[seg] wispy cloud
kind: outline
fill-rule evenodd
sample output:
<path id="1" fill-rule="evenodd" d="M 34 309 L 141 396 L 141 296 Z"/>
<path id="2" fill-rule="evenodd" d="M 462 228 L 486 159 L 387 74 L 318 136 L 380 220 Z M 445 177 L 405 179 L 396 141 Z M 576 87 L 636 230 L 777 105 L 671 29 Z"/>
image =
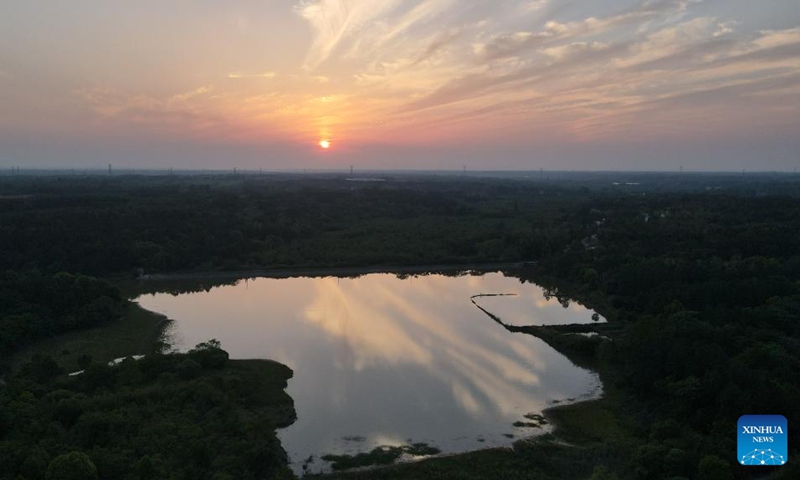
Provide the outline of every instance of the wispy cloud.
<path id="1" fill-rule="evenodd" d="M 306 58 L 306 68 L 313 70 L 330 58 L 338 51 L 348 58 L 361 56 L 397 46 L 391 43 L 403 44 L 408 41 L 407 34 L 414 29 L 427 26 L 438 30 L 442 25 L 432 25 L 433 21 L 447 13 L 451 13 L 464 6 L 455 0 L 425 0 L 417 1 L 387 0 L 378 2 L 370 0 L 307 0 L 299 4 L 294 10 L 312 26 L 313 41 Z"/>
<path id="2" fill-rule="evenodd" d="M 422 52 L 417 56 L 412 64 L 414 66 L 421 62 L 426 61 L 452 44 L 461 37 L 464 30 L 461 28 L 453 28 L 436 35 L 429 41 Z"/>
<path id="3" fill-rule="evenodd" d="M 523 2 L 521 5 L 521 10 L 529 12 L 535 12 L 540 10 L 550 3 L 549 0 L 530 0 L 532 1 Z"/>
<path id="4" fill-rule="evenodd" d="M 503 33 L 492 36 L 487 42 L 473 44 L 473 52 L 484 61 L 491 61 L 515 56 L 527 49 L 545 45 L 554 35 L 549 31 L 537 32 L 520 31 L 511 33 Z"/>
<path id="5" fill-rule="evenodd" d="M 292 70 L 268 63 L 270 71 L 236 66 L 224 74 L 230 81 L 169 96 L 121 95 L 117 92 L 92 91 L 82 97 L 98 115 L 158 124 L 186 122 L 189 131 L 210 124 L 236 125 L 243 132 L 268 132 L 302 143 L 319 137 L 346 138 L 351 143 L 450 141 L 460 138 L 500 137 L 560 139 L 566 142 L 626 138 L 633 132 L 643 138 L 693 133 L 712 124 L 743 131 L 757 119 L 763 124 L 800 125 L 800 114 L 785 98 L 797 98 L 800 87 L 800 28 L 750 30 L 739 20 L 698 8 L 699 0 L 644 0 L 626 9 L 579 15 L 585 6 L 567 2 L 512 0 L 505 2 L 458 2 L 454 0 L 303 0 L 291 10 L 310 26 L 310 40 Z M 762 111 L 758 118 L 747 111 Z M 237 81 L 263 79 L 270 82 Z"/>
<path id="6" fill-rule="evenodd" d="M 314 69 L 327 59 L 343 41 L 348 39 L 352 40 L 353 36 L 367 27 L 383 14 L 390 12 L 399 4 L 401 0 L 389 0 L 377 2 L 372 0 L 307 0 L 302 2 L 295 8 L 296 12 L 309 22 L 313 30 L 314 39 L 306 60 L 306 66 L 310 69 Z"/>
<path id="7" fill-rule="evenodd" d="M 723 108 L 729 110 L 740 96 L 772 88 L 774 79 L 786 92 L 800 68 L 798 29 L 738 34 L 736 21 L 690 16 L 692 1 L 656 1 L 643 3 L 627 11 L 607 17 L 568 22 L 548 21 L 538 30 L 483 35 L 484 41 L 471 44 L 472 54 L 488 67 L 446 79 L 438 88 L 403 104 L 397 111 L 399 117 L 416 116 L 423 110 L 433 125 L 451 121 L 493 121 L 513 124 L 524 119 L 528 124 L 559 128 L 572 125 L 568 130 L 584 136 L 615 132 L 624 125 L 636 124 L 634 116 L 657 109 L 680 109 L 678 99 L 705 95 L 708 101 L 698 107 L 687 125 L 709 120 Z"/>
<path id="8" fill-rule="evenodd" d="M 172 135 L 177 133 L 188 136 L 218 128 L 227 122 L 218 115 L 209 111 L 208 106 L 214 90 L 212 86 L 203 86 L 195 89 L 163 97 L 140 94 L 130 94 L 115 89 L 98 87 L 79 89 L 73 92 L 74 98 L 101 117 L 105 127 L 110 122 L 132 125 L 147 129 L 164 129 Z"/>
<path id="9" fill-rule="evenodd" d="M 230 79 L 236 79 L 259 78 L 268 79 L 276 77 L 276 72 L 269 71 L 267 72 L 257 73 L 251 74 L 239 72 L 235 72 L 229 73 L 227 77 Z"/>
<path id="10" fill-rule="evenodd" d="M 402 35 L 413 26 L 427 22 L 432 20 L 443 13 L 448 9 L 457 5 L 456 0 L 424 0 L 399 17 L 399 18 L 386 33 L 381 40 L 382 45 Z"/>

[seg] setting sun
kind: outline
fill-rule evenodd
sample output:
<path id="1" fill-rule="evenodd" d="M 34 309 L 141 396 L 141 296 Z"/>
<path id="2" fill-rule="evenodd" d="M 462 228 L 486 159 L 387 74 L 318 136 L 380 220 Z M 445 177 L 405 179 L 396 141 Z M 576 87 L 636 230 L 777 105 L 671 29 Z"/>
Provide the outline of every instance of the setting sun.
<path id="1" fill-rule="evenodd" d="M 319 146 L 324 149 L 326 149 L 330 148 L 331 144 L 329 140 L 322 140 L 319 142 Z"/>

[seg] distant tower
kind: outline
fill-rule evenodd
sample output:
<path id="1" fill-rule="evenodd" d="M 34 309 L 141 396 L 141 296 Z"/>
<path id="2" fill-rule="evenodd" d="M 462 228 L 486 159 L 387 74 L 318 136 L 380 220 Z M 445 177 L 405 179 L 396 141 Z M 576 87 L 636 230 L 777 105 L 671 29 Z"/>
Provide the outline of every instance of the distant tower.
<path id="1" fill-rule="evenodd" d="M 679 173 L 683 173 L 683 167 L 682 164 L 679 168 Z"/>
<path id="2" fill-rule="evenodd" d="M 463 174 L 465 175 L 467 171 L 467 168 L 465 164 L 463 167 Z"/>
<path id="3" fill-rule="evenodd" d="M 354 172 L 354 168 L 353 165 L 350 165 L 350 173 L 352 176 Z"/>
<path id="4" fill-rule="evenodd" d="M 112 174 L 112 166 L 109 162 L 108 167 L 108 175 L 111 176 Z"/>

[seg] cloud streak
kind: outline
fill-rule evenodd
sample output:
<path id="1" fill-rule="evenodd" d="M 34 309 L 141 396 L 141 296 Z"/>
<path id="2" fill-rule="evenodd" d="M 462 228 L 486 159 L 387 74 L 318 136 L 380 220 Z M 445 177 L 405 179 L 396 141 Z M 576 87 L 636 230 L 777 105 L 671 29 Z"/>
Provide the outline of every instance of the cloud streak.
<path id="1" fill-rule="evenodd" d="M 266 72 L 253 74 L 249 74 L 238 72 L 229 73 L 227 77 L 230 79 L 240 79 L 255 78 L 259 78 L 266 79 L 275 78 L 277 73 L 269 71 L 271 72 Z"/>
<path id="2" fill-rule="evenodd" d="M 364 0 L 306 0 L 295 5 L 293 12 L 310 25 L 312 37 L 302 65 L 306 72 L 279 76 L 272 70 L 251 74 L 242 69 L 226 75 L 229 80 L 269 79 L 272 93 L 219 90 L 213 93 L 199 88 L 158 101 L 150 97 L 132 96 L 123 103 L 110 101 L 92 106 L 100 114 L 121 117 L 136 109 L 138 118 L 160 117 L 199 118 L 213 111 L 212 117 L 250 125 L 252 130 L 263 124 L 298 139 L 337 136 L 356 144 L 382 138 L 447 141 L 469 131 L 485 137 L 534 127 L 541 135 L 583 141 L 619 135 L 627 128 L 641 130 L 643 124 L 654 126 L 647 136 L 669 134 L 663 119 L 686 116 L 686 126 L 712 121 L 721 111 L 734 112 L 743 96 L 758 96 L 765 106 L 774 101 L 767 93 L 776 86 L 792 93 L 794 75 L 800 72 L 800 28 L 742 31 L 736 19 L 694 15 L 693 9 L 700 0 L 646 0 L 619 12 L 575 19 L 569 8 L 542 1 L 466 8 L 454 0 L 430 0 L 373 2 Z M 528 15 L 529 29 L 517 29 L 519 15 Z M 696 102 L 693 110 L 684 98 Z"/>
<path id="3" fill-rule="evenodd" d="M 306 67 L 312 70 L 328 59 L 337 48 L 346 40 L 352 40 L 357 33 L 368 27 L 383 14 L 391 12 L 400 2 L 399 0 L 389 0 L 378 2 L 367 0 L 308 0 L 295 7 L 295 11 L 311 25 L 314 39 L 306 59 Z"/>
<path id="4" fill-rule="evenodd" d="M 766 146 L 778 133 L 800 128 L 797 76 L 800 71 L 800 14 L 793 0 L 774 0 L 769 11 L 750 3 L 673 0 L 566 2 L 547 0 L 469 0 L 296 0 L 292 2 L 207 2 L 187 8 L 181 22 L 166 19 L 142 38 L 139 7 L 106 4 L 101 10 L 76 5 L 76 18 L 99 18 L 80 38 L 62 34 L 75 29 L 68 19 L 50 18 L 51 30 L 35 22 L 43 12 L 33 2 L 11 11 L 0 8 L 0 124 L 35 135 L 37 122 L 50 131 L 71 131 L 64 119 L 89 117 L 93 126 L 83 131 L 145 134 L 162 139 L 212 137 L 228 141 L 292 145 L 297 159 L 315 159 L 314 147 L 322 137 L 336 141 L 324 158 L 373 159 L 409 148 L 428 149 L 463 165 L 456 150 L 469 145 L 504 151 L 522 167 L 531 155 L 521 154 L 547 143 L 555 150 L 579 144 L 672 141 L 713 131 L 716 145 L 745 137 L 758 138 Z M 27 8 L 30 22 L 19 19 Z M 95 49 L 101 43 L 115 48 Z M 783 143 L 798 143 L 787 136 Z"/>

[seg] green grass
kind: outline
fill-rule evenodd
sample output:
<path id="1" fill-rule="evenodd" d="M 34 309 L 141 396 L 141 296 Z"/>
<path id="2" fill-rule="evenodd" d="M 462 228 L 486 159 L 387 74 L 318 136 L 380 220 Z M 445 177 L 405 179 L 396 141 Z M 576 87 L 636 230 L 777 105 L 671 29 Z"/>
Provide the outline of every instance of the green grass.
<path id="1" fill-rule="evenodd" d="M 128 303 L 122 316 L 118 319 L 104 326 L 91 329 L 71 332 L 42 340 L 17 352 L 12 359 L 12 368 L 16 369 L 37 354 L 50 356 L 62 367 L 68 371 L 79 371 L 77 359 L 80 355 L 89 354 L 94 362 L 108 362 L 116 358 L 133 355 L 141 355 L 151 353 L 162 347 L 161 338 L 168 321 L 165 316 L 145 310 L 135 303 Z"/>
<path id="2" fill-rule="evenodd" d="M 635 442 L 635 438 L 621 425 L 618 417 L 614 410 L 620 406 L 619 404 L 614 405 L 615 399 L 604 397 L 602 399 L 563 406 L 547 410 L 546 415 L 556 428 L 555 435 L 560 439 L 571 444 L 580 445 L 587 445 L 595 442 L 599 442 L 620 445 L 628 445 Z"/>

